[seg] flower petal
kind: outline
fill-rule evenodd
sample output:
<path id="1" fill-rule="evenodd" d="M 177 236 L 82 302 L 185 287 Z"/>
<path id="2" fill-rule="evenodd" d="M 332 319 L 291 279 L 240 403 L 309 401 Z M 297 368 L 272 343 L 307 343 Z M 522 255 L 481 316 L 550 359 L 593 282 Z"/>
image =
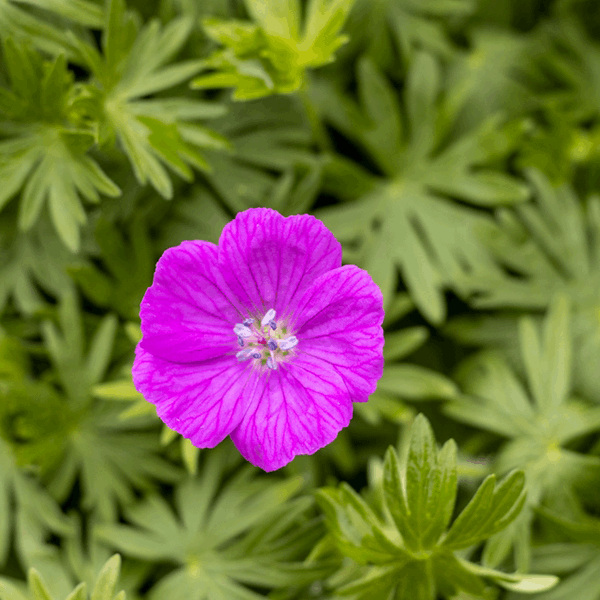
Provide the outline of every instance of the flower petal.
<path id="1" fill-rule="evenodd" d="M 318 364 L 316 368 L 290 363 L 279 366 L 278 371 L 271 371 L 263 375 L 254 392 L 250 407 L 237 428 L 231 434 L 231 438 L 242 455 L 253 464 L 267 471 L 273 471 L 289 463 L 297 454 L 312 454 L 334 440 L 341 429 L 349 424 L 352 414 L 352 404 L 341 380 L 334 376 L 335 383 L 328 379 L 328 369 Z"/>
<path id="2" fill-rule="evenodd" d="M 219 241 L 219 263 L 225 280 L 230 288 L 244 305 L 262 317 L 266 311 L 273 308 L 279 317 L 284 317 L 294 306 L 294 302 L 299 293 L 323 273 L 341 266 L 342 251 L 340 244 L 329 230 L 317 219 L 310 215 L 297 215 L 285 218 L 272 209 L 256 208 L 239 213 L 234 220 L 225 226 Z"/>
<path id="3" fill-rule="evenodd" d="M 343 379 L 352 401 L 359 402 L 367 401 L 368 395 L 375 391 L 377 383 L 383 372 L 383 349 L 384 339 L 382 325 L 384 315 L 382 293 L 367 272 L 353 265 L 348 265 L 321 275 L 299 298 L 292 321 L 295 334 L 299 341 L 296 347 L 297 355 L 293 362 L 310 363 L 321 362 Z"/>
<path id="4" fill-rule="evenodd" d="M 224 439 L 240 422 L 248 407 L 248 403 L 254 395 L 254 390 L 259 378 L 250 365 L 240 365 L 232 355 L 197 363 L 173 363 L 154 356 L 138 345 L 132 371 L 135 387 L 148 401 L 156 405 L 157 414 L 167 426 L 190 439 L 195 446 L 202 448 L 214 447 Z"/>
<path id="5" fill-rule="evenodd" d="M 187 241 L 177 246 L 166 250 L 158 261 L 152 286 L 148 289 L 142 301 L 140 313 L 143 336 L 141 344 L 144 349 L 163 359 L 178 362 L 191 362 L 209 359 L 235 349 L 237 342 L 233 329 L 241 314 L 236 306 L 234 297 L 220 275 L 217 263 L 217 247 L 209 242 L 199 241 Z"/>

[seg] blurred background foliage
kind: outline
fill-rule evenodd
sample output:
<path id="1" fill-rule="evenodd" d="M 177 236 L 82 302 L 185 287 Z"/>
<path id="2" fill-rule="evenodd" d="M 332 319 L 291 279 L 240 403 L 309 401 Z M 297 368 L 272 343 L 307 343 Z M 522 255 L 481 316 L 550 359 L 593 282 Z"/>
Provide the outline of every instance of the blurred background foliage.
<path id="1" fill-rule="evenodd" d="M 600 600 L 600 6 L 593 0 L 0 0 L 0 600 L 258 600 L 396 600 L 479 599 Z M 312 212 L 343 242 L 344 260 L 367 269 L 383 291 L 386 311 L 385 373 L 367 404 L 357 404 L 353 421 L 331 445 L 268 476 L 243 462 L 229 442 L 202 452 L 162 424 L 131 382 L 132 351 L 140 337 L 138 306 L 162 251 L 187 239 L 217 240 L 223 227 L 238 211 L 269 206 L 285 215 Z"/>

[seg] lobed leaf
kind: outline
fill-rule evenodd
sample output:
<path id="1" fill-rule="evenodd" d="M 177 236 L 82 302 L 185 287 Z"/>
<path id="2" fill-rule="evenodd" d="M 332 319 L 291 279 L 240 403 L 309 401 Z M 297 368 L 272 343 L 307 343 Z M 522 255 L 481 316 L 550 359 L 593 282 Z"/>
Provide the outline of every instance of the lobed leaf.
<path id="1" fill-rule="evenodd" d="M 488 475 L 469 503 L 456 519 L 442 542 L 443 547 L 454 550 L 471 546 L 491 536 L 504 528 L 517 517 L 523 507 L 526 497 L 524 489 L 525 479 L 522 471 L 514 471 L 497 485 L 495 475 Z"/>

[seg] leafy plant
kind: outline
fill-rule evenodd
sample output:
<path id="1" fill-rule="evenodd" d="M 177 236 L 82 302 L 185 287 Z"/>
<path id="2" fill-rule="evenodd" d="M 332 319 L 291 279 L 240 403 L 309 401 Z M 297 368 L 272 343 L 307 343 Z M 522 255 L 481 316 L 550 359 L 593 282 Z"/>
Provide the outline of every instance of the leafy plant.
<path id="1" fill-rule="evenodd" d="M 198 477 L 185 480 L 175 490 L 176 515 L 160 495 L 152 495 L 137 505 L 126 510 L 126 517 L 133 525 L 106 524 L 97 526 L 96 533 L 99 538 L 129 555 L 151 561 L 175 563 L 176 567 L 149 591 L 149 599 L 170 598 L 174 600 L 193 597 L 197 600 L 208 598 L 212 600 L 257 599 L 263 597 L 246 586 L 281 587 L 307 583 L 329 571 L 329 565 L 303 565 L 296 560 L 319 538 L 321 531 L 317 521 L 306 517 L 312 503 L 310 498 L 292 498 L 300 489 L 302 482 L 300 477 L 277 481 L 254 477 L 254 469 L 249 466 L 238 470 L 219 491 L 227 463 L 221 448 L 209 454 Z"/>
<path id="2" fill-rule="evenodd" d="M 269 206 L 287 213 L 296 212 L 304 206 L 309 206 L 318 192 L 321 179 L 321 157 L 312 150 L 312 134 L 296 98 L 285 96 L 267 97 L 259 103 L 230 103 L 227 116 L 215 121 L 215 128 L 232 143 L 233 151 L 228 154 L 212 152 L 209 160 L 214 169 L 205 178 L 222 201 L 233 213 L 255 206 Z M 295 191 L 289 189 L 294 183 L 299 179 Z"/>
<path id="3" fill-rule="evenodd" d="M 357 0 L 349 16 L 347 28 L 350 39 L 348 53 L 355 54 L 364 52 L 386 72 L 398 71 L 397 55 L 400 55 L 402 66 L 406 68 L 421 48 L 446 59 L 454 56 L 457 51 L 448 38 L 448 23 L 467 17 L 473 13 L 476 3 L 471 0 L 459 0 L 451 2 L 441 2 L 437 0 L 385 0 L 375 3 L 364 0 Z"/>
<path id="4" fill-rule="evenodd" d="M 16 210 L 9 206 L 1 213 L 0 224 L 0 314 L 10 304 L 21 314 L 30 315 L 42 309 L 47 303 L 40 289 L 50 296 L 58 297 L 63 289 L 71 283 L 65 269 L 76 262 L 72 254 L 56 236 L 51 225 L 47 219 L 41 219 L 26 232 L 18 230 Z"/>
<path id="5" fill-rule="evenodd" d="M 19 209 L 19 227 L 26 231 L 37 221 L 47 200 L 53 225 L 66 245 L 74 252 L 79 248 L 79 228 L 87 219 L 79 197 L 83 197 L 90 202 L 99 202 L 100 194 L 115 196 L 119 194 L 119 189 L 108 177 L 93 158 L 87 155 L 87 150 L 94 144 L 95 134 L 92 126 L 81 120 L 87 109 L 87 100 L 80 85 L 75 84 L 72 72 L 68 69 L 64 55 L 60 55 L 52 61 L 45 61 L 40 53 L 8 40 L 4 45 L 4 58 L 10 77 L 11 89 L 0 89 L 0 177 L 4 182 L 0 195 L 0 208 L 23 188 Z"/>
<path id="6" fill-rule="evenodd" d="M 569 298 L 572 309 L 571 327 L 574 339 L 573 381 L 574 389 L 592 401 L 600 402 L 600 380 L 597 369 L 597 357 L 600 350 L 600 322 L 597 317 L 600 282 L 599 260 L 600 200 L 592 196 L 587 203 L 581 203 L 570 186 L 554 187 L 540 172 L 531 170 L 528 175 L 535 188 L 535 202 L 512 210 L 507 209 L 499 212 L 496 226 L 484 225 L 479 232 L 480 237 L 495 259 L 496 267 L 483 270 L 476 267 L 465 276 L 460 285 L 472 306 L 481 309 L 501 308 L 539 310 L 548 306 L 554 294 L 562 294 Z M 504 332 L 504 346 L 517 348 L 516 328 L 511 323 L 517 323 L 514 316 L 497 321 L 497 327 L 484 319 L 477 324 L 477 337 L 482 341 L 490 342 L 500 326 Z M 468 319 L 456 320 L 448 332 L 469 343 L 475 333 Z"/>
<path id="7" fill-rule="evenodd" d="M 540 509 L 540 514 L 543 520 L 550 524 L 555 530 L 560 532 L 570 542 L 559 542 L 541 545 L 533 550 L 533 563 L 536 568 L 546 572 L 550 570 L 566 575 L 558 586 L 552 590 L 539 595 L 539 600 L 565 600 L 576 597 L 585 600 L 597 600 L 600 596 L 600 580 L 598 576 L 600 568 L 600 520 L 585 514 L 581 511 L 574 517 L 568 517 L 547 509 Z"/>
<path id="8" fill-rule="evenodd" d="M 528 191 L 519 181 L 484 165 L 506 155 L 519 139 L 520 124 L 501 127 L 497 117 L 487 121 L 482 126 L 447 145 L 443 145 L 436 126 L 442 75 L 439 63 L 429 54 L 421 52 L 415 58 L 404 89 L 402 111 L 396 92 L 371 61 L 364 59 L 359 62 L 357 77 L 359 104 L 330 84 L 324 82 L 316 98 L 327 119 L 346 135 L 355 140 L 368 152 L 385 177 L 376 178 L 361 173 L 361 168 L 345 159 L 334 159 L 325 175 L 325 183 L 330 191 L 351 201 L 342 205 L 318 211 L 318 215 L 343 242 L 358 238 L 365 259 L 361 261 L 382 289 L 385 298 L 389 300 L 398 283 L 396 273 L 399 268 L 404 281 L 418 308 L 431 323 L 438 324 L 444 320 L 446 311 L 442 290 L 453 283 L 466 264 L 484 273 L 493 263 L 473 233 L 475 225 L 487 219 L 483 213 L 445 199 L 451 196 L 479 206 L 518 203 L 527 199 Z"/>
<path id="9" fill-rule="evenodd" d="M 152 259 L 152 250 L 146 221 L 139 215 L 130 225 L 128 240 L 120 232 L 116 225 L 101 217 L 96 220 L 95 237 L 104 261 L 103 271 L 90 263 L 72 267 L 69 271 L 74 280 L 79 284 L 83 291 L 97 306 L 113 310 L 126 319 L 132 320 L 138 318 L 140 302 L 146 289 L 151 284 L 154 266 Z"/>
<path id="10" fill-rule="evenodd" d="M 556 577 L 513 575 L 481 567 L 456 553 L 461 550 L 472 547 L 502 530 L 516 518 L 525 503 L 524 474 L 516 470 L 498 484 L 493 474 L 487 477 L 475 495 L 449 528 L 457 493 L 456 446 L 452 439 L 438 451 L 430 425 L 424 416 L 418 415 L 412 427 L 406 469 L 401 469 L 397 454 L 391 446 L 386 455 L 383 480 L 384 512 L 382 520 L 363 499 L 345 483 L 338 488 L 325 488 L 318 492 L 317 499 L 326 515 L 328 527 L 340 552 L 362 566 L 351 571 L 347 581 L 336 581 L 336 595 L 360 600 L 371 597 L 433 600 L 440 594 L 448 599 L 462 592 L 479 597 L 490 597 L 483 578 L 488 578 L 507 589 L 540 591 L 556 584 Z"/>
<path id="11" fill-rule="evenodd" d="M 484 351 L 466 360 L 457 374 L 457 379 L 468 395 L 451 401 L 444 408 L 454 418 L 509 439 L 498 451 L 495 460 L 495 470 L 501 474 L 518 467 L 526 473 L 529 504 L 536 505 L 543 500 L 556 504 L 575 487 L 592 482 L 600 473 L 600 457 L 578 453 L 566 445 L 600 428 L 600 409 L 571 395 L 571 383 L 572 343 L 569 328 L 569 314 L 567 300 L 559 297 L 553 302 L 545 320 L 542 337 L 533 321 L 526 317 L 520 321 L 519 334 L 521 353 L 529 394 L 499 352 Z M 487 550 L 489 562 L 497 563 L 504 558 L 512 542 L 516 543 L 521 564 L 528 564 L 527 535 L 522 532 L 531 526 L 531 514 L 519 523 L 519 527 L 496 538 Z"/>
<path id="12" fill-rule="evenodd" d="M 144 430 L 146 423 L 125 423 L 117 419 L 118 410 L 109 403 L 93 400 L 92 387 L 101 382 L 110 360 L 117 323 L 113 315 L 107 315 L 100 323 L 86 353 L 83 325 L 74 292 L 70 291 L 63 296 L 59 315 L 62 332 L 49 320 L 44 322 L 42 328 L 45 344 L 55 369 L 56 378 L 64 393 L 63 402 L 72 416 L 62 436 L 64 453 L 60 462 L 51 474 L 49 488 L 59 500 L 64 501 L 70 493 L 76 480 L 80 477 L 83 495 L 82 502 L 86 509 L 97 511 L 105 518 L 113 518 L 118 503 L 125 505 L 134 499 L 133 485 L 144 488 L 152 487 L 152 479 L 175 481 L 179 476 L 178 470 L 157 455 L 158 441 L 154 433 Z M 45 422 L 47 430 L 51 432 L 55 421 L 49 417 Z"/>
<path id="13" fill-rule="evenodd" d="M 306 21 L 301 25 L 301 7 L 298 0 L 244 0 L 253 21 L 225 21 L 213 18 L 203 19 L 203 26 L 207 35 L 226 49 L 216 51 L 203 62 L 203 68 L 213 71 L 193 79 L 192 87 L 196 89 L 231 87 L 235 88 L 233 95 L 234 100 L 249 100 L 277 93 L 289 93 L 302 89 L 306 69 L 322 66 L 333 61 L 334 52 L 348 40 L 340 31 L 354 0 L 310 0 L 306 9 Z"/>
<path id="14" fill-rule="evenodd" d="M 546 95 L 546 102 L 556 108 L 572 121 L 580 122 L 599 117 L 599 106 L 598 85 L 600 81 L 600 45 L 586 34 L 584 27 L 574 19 L 568 17 L 548 25 L 546 29 L 546 52 L 540 54 L 540 60 L 554 86 Z"/>
<path id="15" fill-rule="evenodd" d="M 77 59 L 77 54 L 72 46 L 65 40 L 64 29 L 60 27 L 60 21 L 65 19 L 89 27 L 99 27 L 103 19 L 103 9 L 91 0 L 20 0 L 16 2 L 12 0 L 1 0 L 0 5 L 0 34 L 2 38 L 11 37 L 21 42 L 32 43 L 38 48 L 52 55 L 57 55 L 64 52 L 71 58 Z M 43 9 L 41 14 L 28 10 L 28 6 L 38 9 Z"/>
<path id="16" fill-rule="evenodd" d="M 120 564 L 120 556 L 117 554 L 107 561 L 98 576 L 90 596 L 88 595 L 86 584 L 82 582 L 69 594 L 66 600 L 114 600 L 126 600 L 125 592 L 114 593 L 119 576 Z M 53 596 L 51 595 L 39 573 L 33 567 L 28 574 L 28 587 L 26 591 L 5 579 L 0 579 L 0 597 L 4 600 L 53 600 Z"/>
<path id="17" fill-rule="evenodd" d="M 123 0 L 110 0 L 102 40 L 102 54 L 92 45 L 80 40 L 73 40 L 94 77 L 88 89 L 99 113 L 99 139 L 102 144 L 110 144 L 117 141 L 129 160 L 136 178 L 141 185 L 149 183 L 165 198 L 172 198 L 173 187 L 165 167 L 169 168 L 189 182 L 194 178 L 192 168 L 208 170 L 209 166 L 199 152 L 200 148 L 226 149 L 229 143 L 224 139 L 196 122 L 201 119 L 213 118 L 223 114 L 224 108 L 217 104 L 180 96 L 147 98 L 184 82 L 198 72 L 202 63 L 193 59 L 166 66 L 184 45 L 193 24 L 183 17 L 172 21 L 163 29 L 156 19 L 141 27 L 134 13 L 127 11 Z"/>
<path id="18" fill-rule="evenodd" d="M 128 363 L 122 368 L 118 378 L 95 385 L 92 390 L 93 396 L 105 400 L 128 403 L 127 407 L 119 414 L 118 418 L 124 426 L 128 420 L 134 420 L 140 417 L 153 416 L 153 421 L 158 422 L 155 406 L 150 403 L 136 390 L 132 380 L 131 363 Z M 189 439 L 184 438 L 163 424 L 160 442 L 163 446 L 170 444 L 175 438 L 179 437 L 181 457 L 188 472 L 193 475 L 197 473 L 199 451 L 200 449 L 194 446 Z M 126 327 L 128 336 L 135 345 L 142 337 L 140 326 L 129 322 Z"/>

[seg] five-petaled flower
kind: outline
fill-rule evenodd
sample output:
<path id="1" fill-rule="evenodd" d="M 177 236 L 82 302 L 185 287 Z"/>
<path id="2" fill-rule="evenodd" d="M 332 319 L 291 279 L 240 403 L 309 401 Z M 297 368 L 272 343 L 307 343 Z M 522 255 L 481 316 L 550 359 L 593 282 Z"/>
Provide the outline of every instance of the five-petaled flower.
<path id="1" fill-rule="evenodd" d="M 341 245 L 321 222 L 309 214 L 284 218 L 274 210 L 258 208 L 242 212 L 223 229 L 218 245 L 203 241 L 187 241 L 164 252 L 157 265 L 153 283 L 144 296 L 140 309 L 143 337 L 136 350 L 133 375 L 136 387 L 155 408 L 165 423 L 201 448 L 214 447 L 228 435 L 245 458 L 268 472 L 280 468 L 299 454 L 312 454 L 335 439 L 339 431 L 350 423 L 353 402 L 365 402 L 374 390 L 383 368 L 382 294 L 367 272 L 352 265 L 342 266 Z"/>

